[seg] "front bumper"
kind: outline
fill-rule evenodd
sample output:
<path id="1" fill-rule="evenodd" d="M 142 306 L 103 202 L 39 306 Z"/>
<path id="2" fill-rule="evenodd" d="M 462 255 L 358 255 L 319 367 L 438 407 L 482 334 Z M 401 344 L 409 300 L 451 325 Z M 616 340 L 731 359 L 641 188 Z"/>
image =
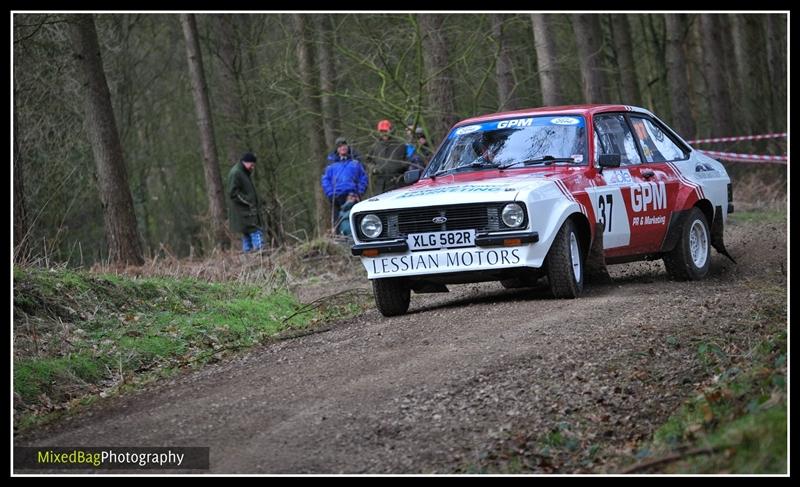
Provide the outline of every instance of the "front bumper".
<path id="1" fill-rule="evenodd" d="M 485 233 L 476 235 L 475 240 L 477 247 L 516 246 L 539 242 L 539 237 L 538 232 L 505 232 L 501 234 L 497 233 L 493 234 Z M 370 252 L 372 257 L 383 254 L 394 253 L 404 253 L 408 251 L 408 245 L 406 239 L 395 239 L 395 240 L 375 242 L 354 245 L 351 249 L 352 255 L 357 256 L 363 255 L 365 251 L 378 251 L 376 252 Z"/>

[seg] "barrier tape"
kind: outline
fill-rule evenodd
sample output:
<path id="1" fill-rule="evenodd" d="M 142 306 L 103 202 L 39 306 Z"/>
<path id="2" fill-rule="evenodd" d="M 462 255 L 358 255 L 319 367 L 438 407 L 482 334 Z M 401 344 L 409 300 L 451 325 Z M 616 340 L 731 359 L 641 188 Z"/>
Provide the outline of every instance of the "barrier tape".
<path id="1" fill-rule="evenodd" d="M 788 159 L 786 155 L 779 156 L 769 155 L 763 155 L 743 154 L 726 152 L 710 151 L 700 151 L 702 152 L 710 157 L 735 162 L 761 162 L 787 164 L 788 163 Z"/>
<path id="2" fill-rule="evenodd" d="M 787 137 L 787 133 L 773 133 L 771 134 L 740 136 L 725 137 L 691 140 L 687 143 L 694 144 L 740 141 L 747 140 L 757 140 L 775 138 L 783 138 Z"/>

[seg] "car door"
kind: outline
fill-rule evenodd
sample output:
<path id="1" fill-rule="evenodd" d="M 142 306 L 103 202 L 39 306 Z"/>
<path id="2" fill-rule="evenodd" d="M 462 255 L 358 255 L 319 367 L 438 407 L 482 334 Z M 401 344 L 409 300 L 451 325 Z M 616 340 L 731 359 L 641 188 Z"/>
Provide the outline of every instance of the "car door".
<path id="1" fill-rule="evenodd" d="M 633 130 L 643 163 L 637 167 L 636 184 L 630 188 L 631 214 L 631 228 L 632 234 L 631 245 L 637 252 L 646 253 L 659 251 L 669 226 L 671 212 L 676 206 L 677 195 L 681 184 L 679 176 L 670 163 L 688 158 L 688 152 L 683 149 L 681 145 L 671 138 L 667 130 L 662 129 L 658 123 L 647 115 L 631 113 L 627 117 Z"/>
<path id="2" fill-rule="evenodd" d="M 620 154 L 621 164 L 619 168 L 604 168 L 602 172 L 598 171 L 592 186 L 586 189 L 591 199 L 597 223 L 603 227 L 603 243 L 607 258 L 629 254 L 632 240 L 632 229 L 629 218 L 629 197 L 631 189 L 638 181 L 638 166 L 641 162 L 641 157 L 631 130 L 623 114 L 619 113 L 594 115 L 594 162 L 596 166 L 600 154 Z"/>

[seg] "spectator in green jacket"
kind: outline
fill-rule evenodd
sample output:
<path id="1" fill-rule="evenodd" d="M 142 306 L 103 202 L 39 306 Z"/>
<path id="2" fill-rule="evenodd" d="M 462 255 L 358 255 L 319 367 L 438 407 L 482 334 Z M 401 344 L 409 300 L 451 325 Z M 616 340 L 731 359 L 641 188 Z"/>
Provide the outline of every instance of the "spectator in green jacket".
<path id="1" fill-rule="evenodd" d="M 256 163 L 256 156 L 251 153 L 245 153 L 237 164 L 232 167 L 228 175 L 229 217 L 231 232 L 242 235 L 242 248 L 245 253 L 262 249 L 263 243 L 263 224 L 260 209 L 260 202 L 252 178 Z"/>

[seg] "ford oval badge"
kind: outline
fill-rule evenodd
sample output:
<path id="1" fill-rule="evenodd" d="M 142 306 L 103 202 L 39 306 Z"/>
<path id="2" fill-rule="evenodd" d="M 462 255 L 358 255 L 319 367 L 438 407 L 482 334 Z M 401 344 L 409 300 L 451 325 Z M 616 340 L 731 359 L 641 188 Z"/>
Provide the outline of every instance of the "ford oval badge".
<path id="1" fill-rule="evenodd" d="M 432 219 L 432 221 L 433 223 L 438 224 L 444 224 L 447 220 L 447 218 L 443 216 L 438 216 Z"/>

